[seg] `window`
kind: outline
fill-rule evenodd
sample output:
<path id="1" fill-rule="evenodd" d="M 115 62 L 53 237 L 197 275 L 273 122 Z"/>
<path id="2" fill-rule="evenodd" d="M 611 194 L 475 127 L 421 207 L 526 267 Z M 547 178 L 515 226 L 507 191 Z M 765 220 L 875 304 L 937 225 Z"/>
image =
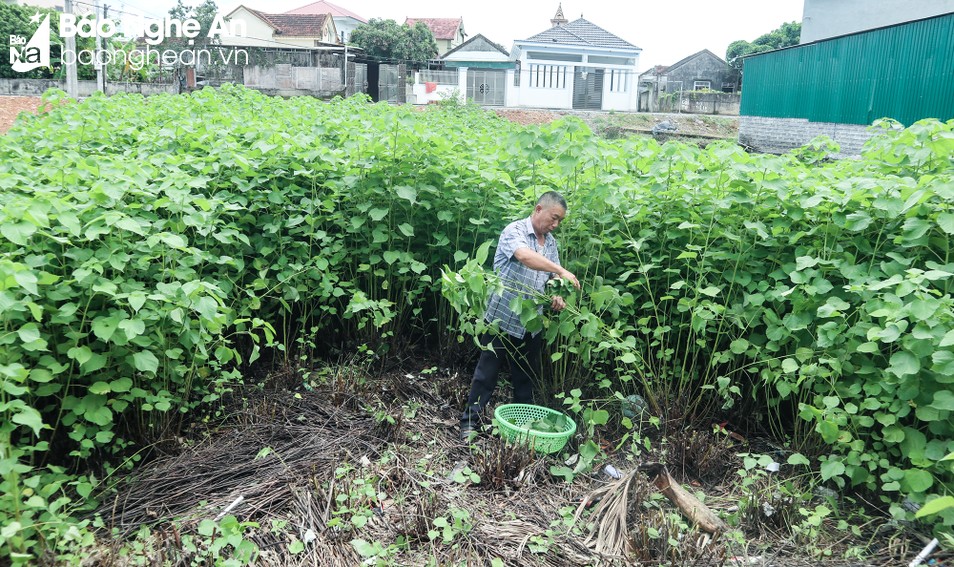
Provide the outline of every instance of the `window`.
<path id="1" fill-rule="evenodd" d="M 529 86 L 533 87 L 544 88 L 562 89 L 566 87 L 566 81 L 567 67 L 554 65 L 540 65 L 530 64 Z"/>
<path id="2" fill-rule="evenodd" d="M 628 88 L 629 72 L 622 70 L 608 70 L 609 78 L 609 92 L 626 92 Z"/>
<path id="3" fill-rule="evenodd" d="M 518 59 L 516 62 L 514 76 L 514 86 L 519 88 L 521 79 L 521 63 Z"/>
<path id="4" fill-rule="evenodd" d="M 711 88 L 711 81 L 694 81 L 693 86 L 693 90 L 703 90 Z"/>
<path id="5" fill-rule="evenodd" d="M 587 59 L 588 63 L 593 64 L 605 64 L 618 65 L 631 66 L 635 65 L 635 59 L 631 58 L 604 56 L 589 55 Z"/>
<path id="6" fill-rule="evenodd" d="M 527 53 L 527 57 L 530 59 L 552 61 L 582 62 L 582 55 L 577 54 L 555 53 L 531 51 Z"/>

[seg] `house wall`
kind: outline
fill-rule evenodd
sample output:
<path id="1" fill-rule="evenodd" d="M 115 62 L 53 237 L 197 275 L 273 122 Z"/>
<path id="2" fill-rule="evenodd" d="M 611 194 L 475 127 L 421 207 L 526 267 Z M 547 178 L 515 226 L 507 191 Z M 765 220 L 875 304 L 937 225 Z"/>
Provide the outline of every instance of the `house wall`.
<path id="1" fill-rule="evenodd" d="M 679 92 L 680 83 L 683 91 L 694 90 L 694 81 L 710 81 L 710 89 L 721 92 L 723 84 L 732 82 L 733 72 L 724 64 L 710 56 L 699 56 L 688 61 L 677 68 L 666 72 L 668 87 L 668 92 Z"/>
<path id="2" fill-rule="evenodd" d="M 805 0 L 800 42 L 804 43 L 860 31 L 947 13 L 954 12 L 954 0 Z"/>
<path id="3" fill-rule="evenodd" d="M 278 47 L 273 38 L 274 29 L 265 23 L 259 18 L 247 11 L 244 7 L 240 7 L 229 16 L 231 22 L 240 20 L 245 22 L 246 30 L 246 37 L 223 35 L 221 37 L 221 44 L 229 46 L 268 47 Z"/>
<path id="4" fill-rule="evenodd" d="M 438 52 L 438 57 L 442 56 L 456 46 L 451 44 L 454 43 L 450 40 L 441 39 L 436 41 Z"/>
<path id="5" fill-rule="evenodd" d="M 552 88 L 534 87 L 530 86 L 530 76 L 529 65 L 525 63 L 520 67 L 520 87 L 513 86 L 513 73 L 508 73 L 507 101 L 506 106 L 517 106 L 562 109 L 572 109 L 573 80 L 573 66 L 568 64 L 565 88 Z"/>
<path id="6" fill-rule="evenodd" d="M 630 54 L 600 52 L 591 54 L 597 56 L 629 57 L 635 61 L 633 66 L 606 65 L 589 62 L 589 53 L 574 51 L 572 47 L 562 46 L 552 50 L 545 47 L 529 46 L 520 54 L 520 86 L 514 86 L 513 76 L 508 74 L 506 106 L 516 106 L 561 109 L 572 109 L 575 72 L 577 67 L 585 67 L 589 69 L 603 69 L 606 74 L 604 78 L 602 105 L 603 110 L 633 111 L 637 109 L 638 97 L 638 75 L 636 71 L 638 64 L 638 54 Z M 550 88 L 531 86 L 531 64 L 566 66 L 566 83 L 564 88 Z M 527 57 L 527 51 L 548 51 L 556 55 L 577 55 L 583 61 L 532 60 Z M 613 69 L 629 73 L 626 92 L 612 92 L 610 88 L 609 71 Z"/>
<path id="7" fill-rule="evenodd" d="M 336 29 L 340 38 L 344 33 L 344 37 L 350 38 L 351 34 L 361 23 L 361 22 L 350 17 L 333 17 Z"/>
<path id="8" fill-rule="evenodd" d="M 790 118 L 775 118 L 748 116 L 741 116 L 739 124 L 739 143 L 760 152 L 780 154 L 805 145 L 818 136 L 824 135 L 831 138 L 840 145 L 840 152 L 831 157 L 839 158 L 859 156 L 864 143 L 874 135 L 864 126 L 847 124 L 812 122 L 804 119 Z"/>
<path id="9" fill-rule="evenodd" d="M 614 92 L 610 90 L 611 86 L 608 76 L 604 78 L 603 95 L 602 105 L 604 110 L 610 110 L 627 111 L 636 110 L 638 98 L 638 77 L 636 73 L 630 73 L 627 79 L 625 92 Z"/>

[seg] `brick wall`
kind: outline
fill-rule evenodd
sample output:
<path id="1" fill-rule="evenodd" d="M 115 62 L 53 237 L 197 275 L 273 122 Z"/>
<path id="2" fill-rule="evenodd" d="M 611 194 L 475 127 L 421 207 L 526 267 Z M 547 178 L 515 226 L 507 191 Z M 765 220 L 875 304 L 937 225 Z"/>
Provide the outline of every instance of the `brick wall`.
<path id="1" fill-rule="evenodd" d="M 838 158 L 859 156 L 863 145 L 872 135 L 865 126 L 845 124 L 810 122 L 806 119 L 788 118 L 773 118 L 750 116 L 741 116 L 739 124 L 739 143 L 752 148 L 756 151 L 764 153 L 783 153 L 806 144 L 817 136 L 826 135 L 839 144 L 841 152 L 832 156 Z"/>

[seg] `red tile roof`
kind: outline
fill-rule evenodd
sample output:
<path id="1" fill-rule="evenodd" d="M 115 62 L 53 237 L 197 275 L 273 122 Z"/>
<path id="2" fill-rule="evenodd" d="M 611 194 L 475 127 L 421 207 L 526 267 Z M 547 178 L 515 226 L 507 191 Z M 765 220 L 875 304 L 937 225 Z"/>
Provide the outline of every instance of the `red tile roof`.
<path id="1" fill-rule="evenodd" d="M 367 23 L 366 19 L 347 9 L 343 8 L 325 0 L 320 0 L 286 12 L 284 14 L 330 14 L 334 17 L 350 17 L 363 23 Z"/>
<path id="2" fill-rule="evenodd" d="M 418 22 L 422 22 L 431 30 L 436 40 L 454 40 L 457 36 L 458 30 L 462 25 L 462 18 L 406 18 L 405 24 L 412 27 Z"/>
<path id="3" fill-rule="evenodd" d="M 323 32 L 326 20 L 331 14 L 269 14 L 246 8 L 250 12 L 261 18 L 275 29 L 277 34 L 295 37 L 313 37 L 320 38 Z"/>

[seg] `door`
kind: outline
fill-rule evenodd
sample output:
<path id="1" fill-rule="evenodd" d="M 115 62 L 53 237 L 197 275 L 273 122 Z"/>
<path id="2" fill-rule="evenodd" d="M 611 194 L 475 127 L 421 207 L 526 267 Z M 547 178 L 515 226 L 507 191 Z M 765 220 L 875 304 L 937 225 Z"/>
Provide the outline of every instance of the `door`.
<path id="1" fill-rule="evenodd" d="M 398 65 L 381 64 L 379 68 L 379 80 L 378 84 L 379 96 L 378 100 L 394 103 L 398 102 L 399 98 L 398 88 L 404 86 L 399 84 L 399 74 Z"/>
<path id="2" fill-rule="evenodd" d="M 379 89 L 379 70 L 380 64 L 376 62 L 369 62 L 367 64 L 367 77 L 366 77 L 368 88 L 367 93 L 374 102 L 380 102 Z"/>
<path id="3" fill-rule="evenodd" d="M 604 70 L 584 67 L 575 67 L 573 98 L 573 109 L 592 110 L 602 110 L 603 79 Z"/>
<path id="4" fill-rule="evenodd" d="M 505 102 L 506 86 L 506 71 L 468 69 L 467 74 L 467 88 L 466 97 L 479 105 L 486 106 L 503 106 Z"/>

